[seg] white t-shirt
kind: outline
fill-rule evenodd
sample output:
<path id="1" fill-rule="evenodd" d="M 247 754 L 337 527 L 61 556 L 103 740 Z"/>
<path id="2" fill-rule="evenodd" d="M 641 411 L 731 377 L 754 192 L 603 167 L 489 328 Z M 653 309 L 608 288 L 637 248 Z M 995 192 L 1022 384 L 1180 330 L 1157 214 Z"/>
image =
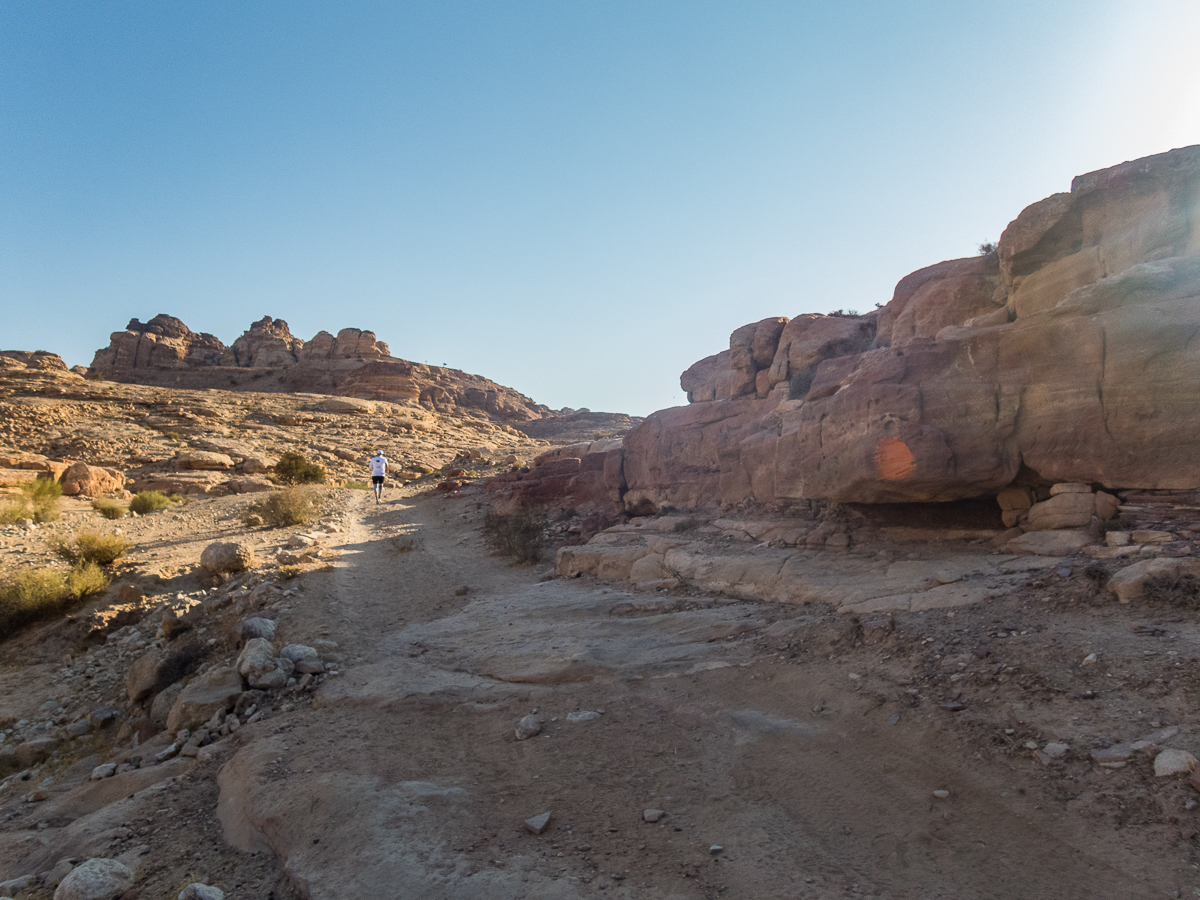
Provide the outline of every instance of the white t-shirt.
<path id="1" fill-rule="evenodd" d="M 387 458 L 380 455 L 373 456 L 369 462 L 371 472 L 373 476 L 382 476 L 386 474 L 388 463 Z"/>

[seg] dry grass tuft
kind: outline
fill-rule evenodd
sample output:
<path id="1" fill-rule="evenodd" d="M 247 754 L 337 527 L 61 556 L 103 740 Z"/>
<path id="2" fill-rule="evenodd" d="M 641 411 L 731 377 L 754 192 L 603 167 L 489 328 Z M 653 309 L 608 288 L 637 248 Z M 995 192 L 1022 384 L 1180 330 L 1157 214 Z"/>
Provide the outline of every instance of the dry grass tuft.
<path id="1" fill-rule="evenodd" d="M 117 535 L 86 531 L 76 533 L 73 539 L 66 541 L 60 539 L 51 542 L 51 549 L 62 558 L 73 564 L 92 563 L 102 566 L 110 566 L 128 552 L 129 542 Z"/>
<path id="2" fill-rule="evenodd" d="M 270 527 L 283 527 L 306 524 L 314 520 L 320 515 L 322 508 L 321 495 L 317 489 L 306 486 L 296 486 L 272 493 L 248 508 L 247 517 L 254 515 L 261 517 L 264 524 Z"/>
<path id="3" fill-rule="evenodd" d="M 126 512 L 126 508 L 113 500 L 97 498 L 92 500 L 91 504 L 93 509 L 106 519 L 113 520 L 119 519 L 125 516 Z"/>
<path id="4" fill-rule="evenodd" d="M 139 516 L 149 514 L 173 505 L 176 501 L 161 492 L 152 490 L 137 493 L 132 499 L 129 505 L 129 510 Z"/>
<path id="5" fill-rule="evenodd" d="M 485 539 L 497 554 L 515 557 L 518 563 L 529 565 L 539 561 L 547 543 L 547 520 L 545 514 L 529 512 L 505 515 L 490 511 L 484 517 L 483 528 Z"/>

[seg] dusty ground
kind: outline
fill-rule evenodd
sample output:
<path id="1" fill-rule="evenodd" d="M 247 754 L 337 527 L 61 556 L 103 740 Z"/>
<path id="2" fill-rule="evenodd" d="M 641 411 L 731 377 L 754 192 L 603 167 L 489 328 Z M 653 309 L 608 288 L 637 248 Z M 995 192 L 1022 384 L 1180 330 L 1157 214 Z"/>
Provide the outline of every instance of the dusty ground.
<path id="1" fill-rule="evenodd" d="M 335 491 L 326 545 L 338 555 L 333 568 L 280 584 L 294 592 L 262 613 L 277 618 L 281 641 L 335 641 L 337 668 L 313 694 L 286 690 L 270 701 L 271 715 L 214 745 L 211 758 L 93 811 L 69 773 L 106 759 L 114 743 L 106 731 L 67 744 L 57 759 L 0 794 L 0 877 L 47 869 L 64 856 L 114 855 L 137 865 L 141 898 L 167 898 L 193 879 L 221 885 L 231 897 L 845 897 L 1174 897 L 1200 895 L 1194 791 L 1184 777 L 1154 778 L 1148 752 L 1116 770 L 1097 768 L 1089 751 L 1178 726 L 1159 746 L 1196 750 L 1200 740 L 1192 709 L 1200 638 L 1193 611 L 1150 605 L 1120 607 L 1077 565 L 1067 575 L 1038 571 L 1011 594 L 954 610 L 897 614 L 883 625 L 822 608 L 626 589 L 587 578 L 549 580 L 550 564 L 518 570 L 489 554 L 481 539 L 482 496 L 469 489 L 458 496 L 421 499 L 394 493 L 378 508 L 364 491 Z M 181 510 L 120 523 L 138 548 L 130 563 L 157 600 L 199 590 L 188 573 L 209 540 L 246 535 L 239 518 L 248 497 L 194 500 Z M 62 716 L 110 701 L 131 716 L 119 678 L 85 689 L 55 673 L 82 652 L 77 632 L 52 626 L 13 637 L 3 645 L 4 722 L 29 717 L 49 698 L 70 700 Z M 517 720 L 536 709 L 543 734 L 519 743 L 512 733 Z M 265 558 L 289 532 L 256 530 L 249 535 Z M 1071 747 L 1063 759 L 1040 762 L 1034 752 L 1053 740 Z M 45 802 L 22 800 L 48 773 L 58 778 Z M 548 810 L 553 815 L 545 834 L 529 834 L 522 821 Z M 34 557 L 37 535 L 8 537 L 9 548 Z M 667 812 L 656 825 L 641 821 L 646 807 Z M 50 897 L 39 886 L 17 897 Z"/>

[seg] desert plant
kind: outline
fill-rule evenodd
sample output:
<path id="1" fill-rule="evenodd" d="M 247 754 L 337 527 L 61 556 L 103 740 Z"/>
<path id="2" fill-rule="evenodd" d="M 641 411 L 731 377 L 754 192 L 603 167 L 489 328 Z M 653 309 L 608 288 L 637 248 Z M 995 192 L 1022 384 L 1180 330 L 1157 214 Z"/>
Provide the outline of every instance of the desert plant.
<path id="1" fill-rule="evenodd" d="M 169 431 L 164 433 L 164 437 L 170 441 L 174 442 L 178 442 L 182 440 L 181 436 L 177 432 Z"/>
<path id="2" fill-rule="evenodd" d="M 324 467 L 310 461 L 304 455 L 294 451 L 285 451 L 280 457 L 274 468 L 275 479 L 278 483 L 292 485 L 321 483 L 325 481 L 326 473 Z"/>
<path id="3" fill-rule="evenodd" d="M 515 557 L 520 564 L 531 564 L 539 561 L 547 542 L 547 520 L 544 513 L 527 512 L 505 515 L 490 511 L 484 516 L 483 529 L 486 540 L 496 553 Z"/>
<path id="4" fill-rule="evenodd" d="M 58 482 L 47 478 L 40 478 L 30 484 L 23 487 L 22 490 L 32 511 L 32 517 L 35 522 L 44 522 L 56 520 L 58 516 L 57 502 L 62 495 L 62 487 Z"/>
<path id="5" fill-rule="evenodd" d="M 9 525 L 14 523 L 23 518 L 29 518 L 30 511 L 24 502 L 9 502 L 0 507 L 0 525 Z"/>
<path id="6" fill-rule="evenodd" d="M 126 514 L 126 509 L 115 501 L 107 499 L 98 498 L 92 500 L 91 507 L 106 519 L 114 520 L 122 518 Z"/>
<path id="7" fill-rule="evenodd" d="M 989 255 L 997 251 L 998 245 L 994 242 L 989 241 L 987 242 L 983 242 L 979 244 L 977 250 L 979 255 L 985 256 Z"/>
<path id="8" fill-rule="evenodd" d="M 109 577 L 97 563 L 88 561 L 73 567 L 66 578 L 68 593 L 71 599 L 80 600 L 92 595 L 100 593 L 107 589 L 110 583 Z"/>
<path id="9" fill-rule="evenodd" d="M 139 515 L 145 515 L 173 505 L 175 501 L 159 491 L 149 490 L 138 492 L 131 500 L 129 506 L 130 511 Z"/>
<path id="10" fill-rule="evenodd" d="M 683 533 L 695 530 L 699 527 L 700 523 L 698 519 L 694 517 L 688 517 L 674 523 L 673 528 L 673 533 Z"/>
<path id="11" fill-rule="evenodd" d="M 296 486 L 271 493 L 247 509 L 247 516 L 256 515 L 262 518 L 264 524 L 271 527 L 283 527 L 305 524 L 314 520 L 321 513 L 321 500 L 319 492 L 315 488 L 304 486 Z"/>
<path id="12" fill-rule="evenodd" d="M 1144 601 L 1192 610 L 1200 609 L 1200 578 L 1190 574 L 1184 574 L 1176 576 L 1164 575 L 1146 577 L 1143 586 L 1142 597 Z"/>
<path id="13" fill-rule="evenodd" d="M 73 564 L 92 563 L 102 566 L 109 566 L 128 552 L 129 543 L 117 535 L 86 531 L 77 533 L 70 541 L 59 538 L 50 540 L 51 549 L 62 558 Z"/>
<path id="14" fill-rule="evenodd" d="M 371 489 L 371 486 L 364 482 L 358 481 L 349 481 L 344 484 L 345 488 L 349 489 L 366 491 Z"/>

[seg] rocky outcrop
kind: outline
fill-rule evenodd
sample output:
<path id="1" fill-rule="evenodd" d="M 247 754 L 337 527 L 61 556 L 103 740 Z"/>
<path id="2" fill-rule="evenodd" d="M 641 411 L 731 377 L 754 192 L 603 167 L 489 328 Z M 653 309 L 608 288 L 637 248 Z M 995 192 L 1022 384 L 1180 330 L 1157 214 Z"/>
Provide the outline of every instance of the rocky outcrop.
<path id="1" fill-rule="evenodd" d="M 889 305 L 868 316 L 818 316 L 763 320 L 734 331 L 729 348 L 692 366 L 680 379 L 691 405 L 655 413 L 625 437 L 623 469 L 626 507 L 814 499 L 868 503 L 953 500 L 997 494 L 1009 486 L 1072 483 L 1115 489 L 1181 490 L 1200 486 L 1200 317 L 1200 230 L 1190 218 L 1200 202 L 1200 147 L 1190 147 L 1078 177 L 1070 191 L 1029 206 L 1009 225 L 994 253 L 925 267 L 901 280 Z M 1032 517 L 1036 522 L 1085 521 L 1083 510 L 1054 511 L 1084 501 L 1065 497 Z"/>
<path id="2" fill-rule="evenodd" d="M 238 389 L 265 392 L 321 393 L 418 405 L 441 412 L 478 415 L 506 421 L 528 421 L 550 414 L 550 410 L 515 391 L 484 378 L 456 370 L 419 364 L 391 357 L 389 347 L 370 331 L 353 328 L 342 329 L 336 336 L 323 331 L 307 342 L 292 335 L 286 321 L 267 316 L 256 322 L 228 348 L 213 335 L 192 332 L 181 320 L 161 313 L 145 324 L 133 318 L 123 332 L 112 333 L 109 346 L 96 353 L 88 374 L 119 382 L 197 389 Z"/>

